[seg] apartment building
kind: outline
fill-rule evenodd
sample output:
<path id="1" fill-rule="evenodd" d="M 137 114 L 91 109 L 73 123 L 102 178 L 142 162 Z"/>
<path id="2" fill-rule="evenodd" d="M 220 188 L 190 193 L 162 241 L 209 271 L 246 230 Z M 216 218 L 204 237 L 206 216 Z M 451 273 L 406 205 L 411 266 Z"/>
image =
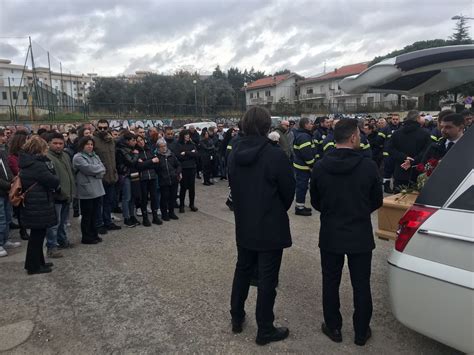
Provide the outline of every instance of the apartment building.
<path id="1" fill-rule="evenodd" d="M 297 98 L 298 95 L 296 91 L 297 90 L 296 83 L 301 77 L 294 73 L 288 73 L 290 74 L 285 74 L 273 76 L 269 76 L 250 83 L 244 87 L 246 98 L 246 107 L 256 105 L 266 105 L 270 107 L 278 103 L 283 97 L 287 103 L 293 104 Z"/>

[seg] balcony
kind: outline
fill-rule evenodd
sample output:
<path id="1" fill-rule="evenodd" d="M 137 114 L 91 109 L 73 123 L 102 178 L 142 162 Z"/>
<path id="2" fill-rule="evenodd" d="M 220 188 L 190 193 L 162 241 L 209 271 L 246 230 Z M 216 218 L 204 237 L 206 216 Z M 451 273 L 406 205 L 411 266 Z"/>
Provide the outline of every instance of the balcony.
<path id="1" fill-rule="evenodd" d="M 263 105 L 265 102 L 263 98 L 253 98 L 251 99 L 250 100 L 250 104 L 253 105 Z"/>
<path id="2" fill-rule="evenodd" d="M 266 104 L 270 104 L 274 102 L 274 97 L 272 96 L 266 96 L 265 98 L 265 102 Z"/>
<path id="3" fill-rule="evenodd" d="M 302 100 L 321 99 L 325 99 L 326 97 L 326 93 L 313 93 L 309 94 L 300 94 L 299 99 Z"/>

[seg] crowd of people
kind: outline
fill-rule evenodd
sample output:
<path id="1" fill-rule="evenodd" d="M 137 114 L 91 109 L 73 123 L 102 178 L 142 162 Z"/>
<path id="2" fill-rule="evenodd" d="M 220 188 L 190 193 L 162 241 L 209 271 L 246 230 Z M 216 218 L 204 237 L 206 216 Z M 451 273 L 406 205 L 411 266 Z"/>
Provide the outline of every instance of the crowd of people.
<path id="1" fill-rule="evenodd" d="M 368 116 L 358 118 L 358 125 L 360 133 L 360 150 L 363 155 L 373 160 L 377 165 L 383 178 L 384 192 L 390 194 L 400 192 L 403 188 L 415 184 L 418 173 L 415 168 L 417 164 L 426 162 L 430 154 L 443 152 L 442 145 L 448 147 L 446 142 L 456 142 L 462 135 L 463 131 L 472 125 L 473 114 L 469 109 L 458 114 L 448 109 L 442 111 L 435 117 L 414 110 L 409 112 L 402 123 L 399 114 L 393 113 L 386 116 L 377 118 Z M 334 130 L 335 126 L 344 116 L 339 115 L 334 117 L 317 117 L 314 121 L 304 117 L 297 122 L 283 120 L 268 137 L 278 143 L 292 161 L 296 179 L 295 214 L 303 216 L 312 216 L 311 208 L 305 206 L 305 198 L 307 193 L 312 169 L 316 162 L 335 149 L 335 143 Z"/>
<path id="2" fill-rule="evenodd" d="M 458 114 L 450 110 L 440 111 L 436 122 L 417 111 L 409 111 L 402 124 L 398 115 L 393 114 L 387 119 L 330 117 L 320 117 L 314 123 L 308 118 L 301 118 L 298 123 L 283 120 L 272 132 L 270 112 L 263 108 L 255 107 L 248 110 L 241 121 L 242 132 L 229 144 L 232 151 L 229 157 L 229 177 L 236 232 L 237 258 L 231 294 L 231 316 L 232 332 L 241 333 L 246 319 L 245 304 L 251 284 L 257 284 L 256 320 L 258 327 L 256 343 L 262 345 L 288 338 L 289 328 L 275 326 L 273 309 L 283 251 L 292 245 L 291 231 L 287 212 L 295 196 L 296 215 L 310 216 L 313 210 L 304 204 L 309 186 L 311 206 L 320 212 L 319 246 L 321 258 L 323 321 L 320 331 L 333 341 L 339 343 L 343 340 L 339 291 L 344 263 L 347 258 L 354 297 L 353 323 L 355 344 L 363 347 L 373 334 L 370 325 L 373 309 L 370 283 L 372 254 L 375 245 L 371 220 L 371 214 L 383 205 L 383 191 L 394 176 L 394 190 L 415 182 L 419 171 L 416 167 L 433 159 L 441 160 L 472 124 L 472 113 L 468 111 Z M 386 183 L 380 178 L 382 169 Z"/>
<path id="3" fill-rule="evenodd" d="M 195 190 L 196 180 L 202 178 L 204 186 L 212 186 L 218 179 L 227 180 L 226 168 L 227 144 L 238 129 L 225 129 L 221 124 L 198 131 L 192 126 L 186 129 L 175 130 L 171 127 L 152 127 L 146 130 L 142 127 L 132 127 L 128 129 L 111 130 L 107 120 L 101 119 L 94 125 L 87 123 L 66 132 L 41 128 L 34 133 L 25 128 L 20 128 L 15 131 L 0 129 L 0 204 L 0 256 L 8 256 L 8 249 L 18 248 L 22 243 L 9 240 L 10 229 L 19 228 L 21 238 L 28 241 L 25 268 L 29 274 L 48 273 L 52 271 L 52 263 L 46 263 L 43 253 L 43 245 L 46 238 L 47 257 L 52 258 L 63 258 L 61 250 L 74 247 L 67 233 L 71 205 L 74 218 L 80 217 L 81 244 L 96 244 L 102 241 L 101 235 L 122 229 L 118 214 L 122 214 L 123 227 L 131 228 L 139 226 L 148 227 L 179 219 L 176 212 L 186 213 L 186 197 L 190 211 L 197 212 Z M 10 201 L 10 188 L 15 179 L 19 179 L 23 198 L 22 203 L 12 208 Z M 12 217 L 17 217 L 18 223 L 13 222 Z"/>
<path id="4" fill-rule="evenodd" d="M 324 322 L 321 331 L 335 342 L 342 342 L 339 287 L 346 254 L 354 292 L 354 314 L 355 344 L 364 345 L 371 335 L 372 304 L 370 282 L 372 251 L 375 247 L 370 215 L 382 205 L 383 191 L 390 193 L 415 182 L 419 171 L 415 167 L 432 159 L 441 159 L 471 126 L 473 116 L 470 110 L 459 114 L 447 109 L 442 111 L 435 118 L 411 110 L 402 122 L 396 113 L 383 118 L 320 117 L 313 121 L 305 117 L 296 121 L 282 120 L 277 127 L 271 127 L 271 115 L 265 108 L 253 107 L 247 111 L 237 126 L 226 128 L 221 124 L 198 131 L 194 128 L 175 130 L 171 127 L 134 127 L 112 131 L 106 119 L 63 132 L 41 128 L 34 133 L 26 129 L 0 130 L 0 256 L 8 256 L 8 249 L 20 247 L 21 243 L 9 240 L 10 228 L 19 228 L 21 239 L 28 240 L 25 268 L 29 275 L 52 272 L 53 263 L 46 261 L 43 251 L 45 238 L 48 258 L 64 257 L 60 250 L 74 247 L 67 233 L 71 206 L 74 219 L 80 216 L 81 243 L 97 244 L 103 241 L 100 236 L 127 227 L 159 225 L 179 219 L 177 212 L 186 213 L 186 198 L 190 212 L 197 212 L 195 181 L 202 178 L 203 186 L 212 186 L 219 180 L 228 180 L 230 189 L 226 204 L 234 212 L 236 224 L 237 260 L 231 296 L 232 331 L 240 333 L 245 321 L 245 303 L 251 282 L 258 287 L 256 319 L 258 326 L 257 343 L 262 345 L 287 338 L 289 329 L 275 327 L 273 310 L 283 250 L 292 244 L 287 211 L 295 199 L 295 215 L 310 216 L 313 208 L 304 206 L 309 188 L 312 207 L 320 212 L 321 228 L 319 235 L 323 281 Z M 20 184 L 21 202 L 12 209 L 12 187 Z"/>

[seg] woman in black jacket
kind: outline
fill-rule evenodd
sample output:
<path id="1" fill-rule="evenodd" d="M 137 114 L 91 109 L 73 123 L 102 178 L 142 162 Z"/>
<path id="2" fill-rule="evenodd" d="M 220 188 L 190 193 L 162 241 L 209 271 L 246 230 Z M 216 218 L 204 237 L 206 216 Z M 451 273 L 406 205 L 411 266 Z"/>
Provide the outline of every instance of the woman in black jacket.
<path id="1" fill-rule="evenodd" d="M 158 179 L 161 193 L 160 206 L 163 220 L 168 222 L 171 218 L 175 220 L 179 219 L 174 212 L 175 197 L 177 193 L 178 183 L 181 179 L 181 166 L 177 158 L 167 146 L 165 139 L 159 139 L 157 143 L 158 147 L 158 156 L 159 160 L 158 167 Z"/>
<path id="2" fill-rule="evenodd" d="M 195 187 L 196 165 L 196 160 L 198 156 L 197 148 L 191 139 L 189 130 L 181 130 L 177 147 L 178 155 L 178 160 L 180 161 L 182 170 L 182 178 L 180 182 L 180 195 L 179 193 L 180 203 L 179 212 L 184 214 L 184 204 L 186 192 L 189 189 L 189 206 L 192 212 L 198 211 L 194 204 L 195 200 Z"/>
<path id="3" fill-rule="evenodd" d="M 213 164 L 215 156 L 215 147 L 213 141 L 209 138 L 209 134 L 207 130 L 203 130 L 201 135 L 200 148 L 200 153 L 202 164 L 203 173 L 204 181 L 203 185 L 207 186 L 214 185 L 211 181 L 211 176 L 213 169 Z"/>
<path id="4" fill-rule="evenodd" d="M 45 263 L 43 251 L 43 244 L 47 229 L 57 224 L 57 219 L 55 210 L 53 193 L 59 189 L 59 179 L 55 174 L 53 165 L 46 155 L 48 148 L 47 143 L 38 136 L 34 136 L 26 142 L 19 156 L 20 177 L 22 184 L 23 191 L 27 191 L 21 211 L 22 221 L 22 225 L 26 228 L 31 229 L 27 250 L 25 264 L 25 268 L 29 274 L 47 273 L 51 272 L 52 263 Z"/>
<path id="5" fill-rule="evenodd" d="M 157 175 L 156 170 L 158 167 L 159 159 L 151 151 L 149 147 L 142 136 L 137 136 L 137 147 L 139 159 L 138 160 L 137 165 L 140 175 L 141 197 L 141 208 L 143 219 L 143 225 L 147 227 L 151 226 L 148 216 L 147 209 L 148 197 L 150 195 L 152 215 L 152 224 L 162 225 L 162 222 L 158 215 L 157 188 Z"/>

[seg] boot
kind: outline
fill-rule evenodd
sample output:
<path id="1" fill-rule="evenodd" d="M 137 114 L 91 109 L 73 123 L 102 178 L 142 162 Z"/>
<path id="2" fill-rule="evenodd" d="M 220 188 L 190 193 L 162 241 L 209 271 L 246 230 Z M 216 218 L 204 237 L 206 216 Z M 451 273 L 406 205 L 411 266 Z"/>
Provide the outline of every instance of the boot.
<path id="1" fill-rule="evenodd" d="M 153 219 L 152 218 L 152 223 L 158 225 L 162 225 L 163 223 L 163 222 L 158 215 L 157 211 L 155 210 L 156 211 L 152 211 Z"/>
<path id="2" fill-rule="evenodd" d="M 21 229 L 20 227 L 20 238 L 23 240 L 27 240 L 29 239 L 29 235 L 26 229 L 22 227 Z"/>
<path id="3" fill-rule="evenodd" d="M 148 227 L 152 226 L 151 225 L 150 220 L 149 220 L 147 211 L 142 209 L 143 226 Z"/>
<path id="4" fill-rule="evenodd" d="M 179 213 L 184 213 L 185 211 L 184 205 L 180 205 L 179 208 Z"/>
<path id="5" fill-rule="evenodd" d="M 198 210 L 198 208 L 193 205 L 195 204 L 189 206 L 191 211 L 193 212 L 197 212 Z"/>
<path id="6" fill-rule="evenodd" d="M 175 214 L 174 210 L 171 210 L 169 213 L 169 218 L 173 220 L 177 220 L 180 218 Z"/>
<path id="7" fill-rule="evenodd" d="M 170 219 L 169 215 L 167 211 L 163 212 L 165 211 L 162 211 L 162 221 L 170 221 Z"/>
<path id="8" fill-rule="evenodd" d="M 295 215 L 304 216 L 311 216 L 312 214 L 312 212 L 304 207 L 295 207 Z"/>
<path id="9" fill-rule="evenodd" d="M 384 192 L 388 194 L 393 194 L 393 191 L 390 185 L 391 185 L 391 181 L 389 180 L 388 180 L 383 183 L 384 187 Z"/>

